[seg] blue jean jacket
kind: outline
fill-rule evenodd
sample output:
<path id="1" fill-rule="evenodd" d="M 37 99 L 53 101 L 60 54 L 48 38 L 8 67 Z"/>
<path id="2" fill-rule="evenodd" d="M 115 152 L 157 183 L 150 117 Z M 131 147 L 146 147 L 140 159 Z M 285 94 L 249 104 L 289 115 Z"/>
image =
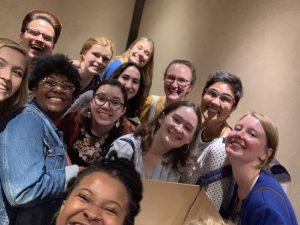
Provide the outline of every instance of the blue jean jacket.
<path id="1" fill-rule="evenodd" d="M 65 182 L 66 178 L 65 171 L 65 167 L 67 163 L 65 150 L 63 142 L 62 133 L 57 129 L 48 116 L 43 113 L 33 100 L 17 114 L 12 117 L 7 124 L 1 124 L 2 131 L 0 133 L 0 178 L 1 182 L 0 189 L 1 193 L 0 198 L 0 224 L 17 224 L 28 225 L 26 224 L 44 225 L 48 224 L 57 210 L 61 202 L 61 198 L 65 188 Z"/>

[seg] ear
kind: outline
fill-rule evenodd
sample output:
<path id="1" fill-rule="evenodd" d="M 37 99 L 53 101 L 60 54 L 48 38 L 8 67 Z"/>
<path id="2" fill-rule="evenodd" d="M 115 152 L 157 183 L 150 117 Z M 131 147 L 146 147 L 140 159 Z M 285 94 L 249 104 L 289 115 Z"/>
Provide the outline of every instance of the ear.
<path id="1" fill-rule="evenodd" d="M 187 88 L 187 90 L 185 96 L 189 94 L 192 90 L 193 89 L 193 85 L 191 84 L 189 84 Z"/>
<path id="2" fill-rule="evenodd" d="M 36 87 L 34 87 L 33 89 L 32 87 L 31 93 L 32 97 L 36 97 Z"/>
<path id="3" fill-rule="evenodd" d="M 124 107 L 122 111 L 122 114 L 120 115 L 124 115 L 127 109 L 127 107 Z"/>
<path id="4" fill-rule="evenodd" d="M 161 125 L 161 124 L 165 117 L 165 116 L 164 112 L 158 120 L 158 124 Z"/>
<path id="5" fill-rule="evenodd" d="M 271 148 L 265 148 L 265 152 L 259 157 L 260 159 L 265 161 L 266 160 L 272 155 L 273 151 L 273 149 Z"/>

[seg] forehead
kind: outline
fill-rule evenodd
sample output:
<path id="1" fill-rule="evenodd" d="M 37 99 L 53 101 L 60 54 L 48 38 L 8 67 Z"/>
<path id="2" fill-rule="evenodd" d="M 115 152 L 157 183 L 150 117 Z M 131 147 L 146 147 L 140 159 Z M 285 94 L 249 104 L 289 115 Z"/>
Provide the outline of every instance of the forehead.
<path id="1" fill-rule="evenodd" d="M 101 85 L 96 91 L 96 93 L 101 93 L 111 96 L 118 97 L 122 99 L 124 98 L 124 97 L 120 88 L 116 86 L 107 84 L 103 85 Z"/>
<path id="2" fill-rule="evenodd" d="M 186 106 L 182 106 L 174 110 L 167 115 L 173 116 L 171 115 L 178 115 L 182 117 L 184 119 L 189 123 L 196 127 L 198 123 L 198 118 L 193 108 L 191 107 Z"/>
<path id="3" fill-rule="evenodd" d="M 217 82 L 215 83 L 214 83 L 207 88 L 210 89 L 214 89 L 218 91 L 219 93 L 224 94 L 228 94 L 232 96 L 234 96 L 234 94 L 233 89 L 231 85 L 223 82 Z"/>
<path id="4" fill-rule="evenodd" d="M 136 42 L 133 47 L 142 46 L 144 47 L 142 48 L 148 49 L 146 50 L 152 51 L 152 47 L 153 47 L 151 42 L 146 40 L 140 40 Z"/>
<path id="5" fill-rule="evenodd" d="M 134 66 L 130 66 L 126 68 L 121 74 L 134 75 L 138 75 L 140 78 L 140 73 L 138 69 Z"/>
<path id="6" fill-rule="evenodd" d="M 238 123 L 239 124 L 243 125 L 244 127 L 251 128 L 259 132 L 260 133 L 265 134 L 265 132 L 259 120 L 251 115 L 246 115 L 246 116 L 240 119 Z"/>
<path id="7" fill-rule="evenodd" d="M 82 179 L 79 183 L 75 189 L 85 189 L 90 191 L 96 199 L 104 199 L 116 202 L 118 202 L 122 207 L 126 208 L 129 198 L 127 190 L 124 184 L 117 179 L 103 172 L 94 172 L 90 174 L 89 174 L 82 178 Z"/>
<path id="8" fill-rule="evenodd" d="M 94 44 L 89 50 L 88 52 L 95 52 L 99 53 L 103 55 L 106 55 L 110 57 L 112 55 L 111 48 L 110 50 L 109 46 L 103 46 L 98 44 Z"/>
<path id="9" fill-rule="evenodd" d="M 46 33 L 50 35 L 54 35 L 55 32 L 53 27 L 52 26 L 48 21 L 41 19 L 37 19 L 30 21 L 27 26 L 27 28 L 38 30 L 42 32 Z"/>
<path id="10" fill-rule="evenodd" d="M 58 82 L 67 82 L 65 81 L 71 82 L 71 81 L 66 75 L 57 73 L 51 73 L 48 75 L 44 77 L 46 77 L 50 78 Z M 44 78 L 43 76 L 42 80 Z"/>
<path id="11" fill-rule="evenodd" d="M 187 65 L 183 64 L 176 63 L 174 64 L 173 64 L 168 68 L 167 73 L 170 74 L 185 77 L 183 78 L 190 79 L 192 77 L 192 73 L 190 69 Z"/>
<path id="12" fill-rule="evenodd" d="M 15 49 L 7 47 L 4 47 L 0 48 L 0 57 L 9 63 L 13 64 L 20 67 L 24 69 L 26 68 L 26 58 L 22 53 Z"/>

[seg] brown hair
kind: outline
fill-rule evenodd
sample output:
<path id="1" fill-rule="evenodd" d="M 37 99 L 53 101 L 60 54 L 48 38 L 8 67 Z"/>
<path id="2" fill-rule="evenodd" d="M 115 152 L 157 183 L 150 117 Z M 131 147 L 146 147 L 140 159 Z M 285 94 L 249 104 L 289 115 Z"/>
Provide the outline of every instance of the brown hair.
<path id="1" fill-rule="evenodd" d="M 25 70 L 23 78 L 19 88 L 14 95 L 5 100 L 1 102 L 0 103 L 0 122 L 1 122 L 9 117 L 15 111 L 26 103 L 28 95 L 28 83 L 27 78 L 28 80 L 27 73 L 27 64 L 26 66 L 26 70 Z M 0 38 L 0 49 L 4 47 L 10 48 L 15 50 L 21 53 L 26 58 L 27 53 L 26 52 L 19 44 L 9 39 L 4 38 Z"/>
<path id="2" fill-rule="evenodd" d="M 198 119 L 197 128 L 194 134 L 191 142 L 180 147 L 171 150 L 165 155 L 170 157 L 170 161 L 166 163 L 171 163 L 173 168 L 177 169 L 180 162 L 181 166 L 186 165 L 190 158 L 191 149 L 194 149 L 196 144 L 196 137 L 199 135 L 201 118 L 201 114 L 200 110 L 198 106 L 192 102 L 188 101 L 177 101 L 170 104 L 155 118 L 149 122 L 139 126 L 134 133 L 135 136 L 141 137 L 141 146 L 142 152 L 146 152 L 152 144 L 153 137 L 159 128 L 159 121 L 162 116 L 167 115 L 172 112 L 181 107 L 191 107 L 194 111 Z"/>
<path id="3" fill-rule="evenodd" d="M 25 16 L 23 20 L 21 29 L 21 33 L 24 33 L 26 30 L 29 23 L 33 20 L 41 19 L 47 21 L 53 28 L 55 33 L 53 42 L 56 43 L 60 35 L 61 29 L 62 29 L 62 25 L 58 18 L 53 14 L 47 11 L 43 10 L 35 10 L 31 11 Z"/>

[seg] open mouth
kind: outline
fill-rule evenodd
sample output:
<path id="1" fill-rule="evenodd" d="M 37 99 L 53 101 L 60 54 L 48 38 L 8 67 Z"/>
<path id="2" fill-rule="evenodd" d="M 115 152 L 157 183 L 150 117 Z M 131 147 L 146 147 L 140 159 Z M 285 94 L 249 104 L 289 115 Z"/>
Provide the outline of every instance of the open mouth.
<path id="1" fill-rule="evenodd" d="M 44 47 L 40 45 L 36 44 L 32 44 L 31 43 L 30 48 L 37 52 L 42 52 L 44 49 Z"/>
<path id="2" fill-rule="evenodd" d="M 5 84 L 1 84 L 0 82 L 0 90 L 7 92 L 9 91 L 9 86 L 8 88 Z"/>

